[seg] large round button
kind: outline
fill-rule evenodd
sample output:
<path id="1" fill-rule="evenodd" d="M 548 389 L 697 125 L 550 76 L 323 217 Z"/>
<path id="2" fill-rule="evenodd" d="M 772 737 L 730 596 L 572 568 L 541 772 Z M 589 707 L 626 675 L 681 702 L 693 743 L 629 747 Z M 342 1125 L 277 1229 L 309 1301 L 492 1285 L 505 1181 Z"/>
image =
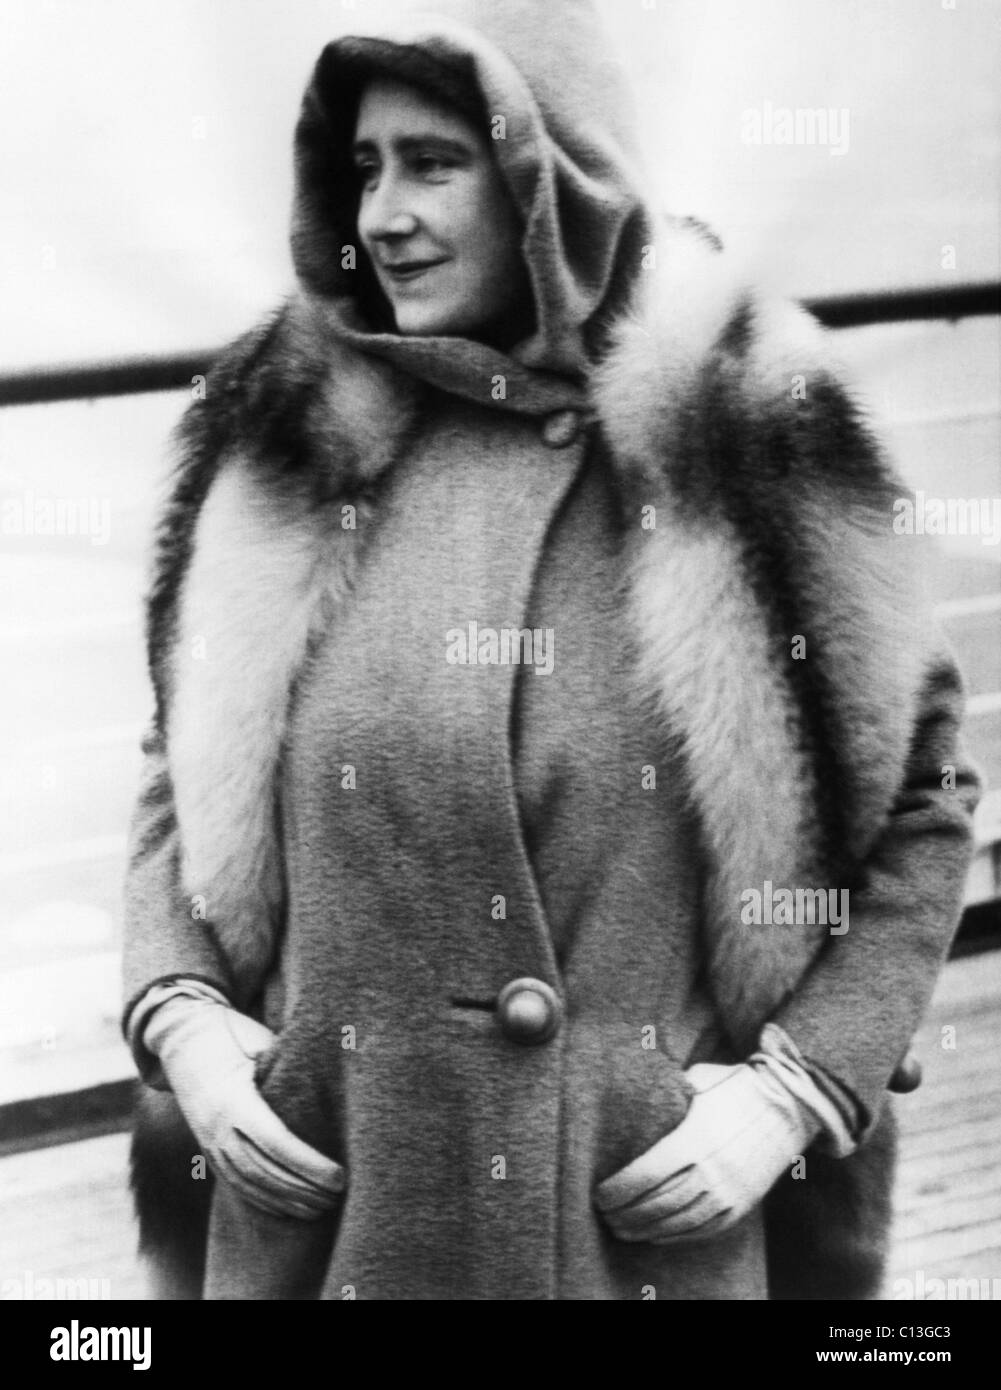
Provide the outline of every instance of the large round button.
<path id="1" fill-rule="evenodd" d="M 921 1063 L 914 1053 L 909 1052 L 897 1066 L 888 1085 L 888 1089 L 896 1093 L 907 1094 L 917 1089 L 921 1084 L 923 1072 Z"/>
<path id="2" fill-rule="evenodd" d="M 543 1043 L 552 1037 L 558 1029 L 560 1014 L 560 1001 L 554 990 L 543 981 L 530 977 L 523 977 L 510 982 L 500 991 L 497 1001 L 497 1013 L 502 1032 L 511 1041 L 527 1045 Z"/>
<path id="3" fill-rule="evenodd" d="M 570 409 L 555 412 L 546 419 L 542 432 L 543 440 L 548 446 L 555 449 L 567 447 L 576 440 L 580 427 L 580 418 L 578 412 Z"/>

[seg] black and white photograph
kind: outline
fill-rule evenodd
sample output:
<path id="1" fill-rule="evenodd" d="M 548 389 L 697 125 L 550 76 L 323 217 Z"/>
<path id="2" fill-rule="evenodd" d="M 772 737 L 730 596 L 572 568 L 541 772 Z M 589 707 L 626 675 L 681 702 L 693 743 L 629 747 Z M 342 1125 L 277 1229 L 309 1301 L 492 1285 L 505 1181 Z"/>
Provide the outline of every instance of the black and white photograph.
<path id="1" fill-rule="evenodd" d="M 779 1322 L 778 1364 L 963 1362 L 1001 1280 L 1001 0 L 0 0 L 0 747 L 0 1292 L 4 1329 L 39 1359 L 157 1370 L 197 1301 L 810 1303 Z M 40 1331 L 18 1330 L 26 1301 Z"/>

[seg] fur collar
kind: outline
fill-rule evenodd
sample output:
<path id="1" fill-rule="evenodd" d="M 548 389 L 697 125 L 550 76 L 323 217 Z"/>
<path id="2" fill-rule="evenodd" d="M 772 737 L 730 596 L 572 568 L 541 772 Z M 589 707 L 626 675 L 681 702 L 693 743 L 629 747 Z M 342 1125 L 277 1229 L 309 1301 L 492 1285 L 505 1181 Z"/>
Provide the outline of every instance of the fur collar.
<path id="1" fill-rule="evenodd" d="M 825 941 L 822 932 L 747 927 L 740 920 L 741 893 L 770 881 L 776 886 L 849 887 L 899 792 L 930 637 L 918 614 L 914 551 L 891 544 L 892 499 L 901 491 L 833 367 L 828 340 L 810 316 L 791 305 L 760 303 L 694 244 L 673 259 L 671 275 L 655 277 L 637 312 L 619 324 L 612 352 L 597 376 L 595 397 L 613 458 L 630 483 L 637 521 L 629 556 L 629 606 L 639 642 L 644 680 L 670 728 L 681 732 L 693 800 L 710 866 L 704 897 L 709 981 L 738 1048 L 754 1046 L 760 1025 L 790 995 Z M 639 527 L 640 503 L 656 506 L 654 530 Z"/>
<path id="2" fill-rule="evenodd" d="M 745 1048 L 805 972 L 826 934 L 742 926 L 740 893 L 770 880 L 777 886 L 847 887 L 898 795 L 926 654 L 927 632 L 914 621 L 912 550 L 891 540 L 892 500 L 900 491 L 828 360 L 827 342 L 808 316 L 790 307 L 760 305 L 701 239 L 674 235 L 664 242 L 632 308 L 612 329 L 610 350 L 592 380 L 592 404 L 633 525 L 627 549 L 629 615 L 639 639 L 644 683 L 685 751 L 690 786 L 711 869 L 705 900 L 709 979 L 738 1046 Z M 314 633 L 348 596 L 364 526 L 351 527 L 351 507 L 371 507 L 370 486 L 402 452 L 419 416 L 418 388 L 391 367 L 341 351 L 324 333 L 315 307 L 302 300 L 228 368 L 233 399 L 251 399 L 257 431 L 230 414 L 226 431 L 201 421 L 186 438 L 186 459 L 161 543 L 151 606 L 152 653 L 175 793 L 187 892 L 202 893 L 241 1000 L 256 994 L 273 958 L 284 887 L 274 825 L 274 791 L 290 691 Z M 307 430 L 314 464 L 304 473 L 266 444 L 269 423 L 292 406 Z M 191 482 L 200 459 L 200 497 Z"/>

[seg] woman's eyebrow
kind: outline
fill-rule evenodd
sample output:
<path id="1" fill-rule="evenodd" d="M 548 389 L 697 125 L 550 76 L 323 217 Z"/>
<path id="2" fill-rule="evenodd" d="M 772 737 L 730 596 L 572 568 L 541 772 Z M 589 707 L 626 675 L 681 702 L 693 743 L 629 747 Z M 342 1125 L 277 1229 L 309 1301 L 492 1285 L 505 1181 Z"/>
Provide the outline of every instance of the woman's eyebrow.
<path id="1" fill-rule="evenodd" d="M 431 146 L 438 150 L 458 156 L 469 156 L 474 152 L 469 143 L 458 138 L 445 136 L 431 131 L 424 133 L 410 134 L 397 140 L 394 145 L 401 154 L 410 154 Z"/>
<path id="2" fill-rule="evenodd" d="M 389 142 L 396 153 L 404 156 L 413 154 L 430 146 L 445 153 L 460 157 L 471 158 L 475 152 L 468 142 L 452 137 L 445 136 L 432 132 L 397 136 Z M 352 154 L 355 158 L 368 155 L 379 155 L 378 143 L 368 139 L 356 141 L 352 147 Z"/>

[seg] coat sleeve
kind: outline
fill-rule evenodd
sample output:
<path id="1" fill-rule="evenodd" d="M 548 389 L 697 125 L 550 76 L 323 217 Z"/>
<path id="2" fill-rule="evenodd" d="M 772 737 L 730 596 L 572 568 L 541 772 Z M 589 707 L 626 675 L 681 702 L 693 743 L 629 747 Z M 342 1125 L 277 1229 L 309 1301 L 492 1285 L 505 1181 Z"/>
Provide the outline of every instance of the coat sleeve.
<path id="1" fill-rule="evenodd" d="M 283 306 L 223 351 L 209 372 L 205 399 L 189 405 L 174 436 L 178 460 L 158 521 L 153 545 L 151 582 L 146 603 L 148 662 L 158 710 L 143 744 L 144 760 L 138 798 L 132 817 L 124 896 L 123 965 L 126 1031 L 135 1006 L 152 985 L 183 978 L 199 980 L 233 998 L 231 971 L 215 940 L 210 923 L 199 915 L 198 904 L 183 892 L 180 869 L 181 849 L 164 736 L 168 720 L 169 684 L 166 668 L 173 632 L 173 614 L 190 551 L 197 516 L 225 451 L 275 416 L 280 396 L 273 346 L 282 331 L 286 310 Z"/>
<path id="2" fill-rule="evenodd" d="M 232 984 L 228 967 L 214 940 L 210 924 L 199 915 L 198 906 L 183 891 L 180 872 L 180 845 L 169 773 L 161 734 L 154 729 L 143 742 L 144 760 L 140 790 L 131 825 L 124 898 L 123 965 L 125 1008 L 122 1026 L 127 1030 L 132 1010 L 152 985 L 184 978 L 201 980 L 231 998 Z"/>
<path id="3" fill-rule="evenodd" d="M 808 1062 L 846 1089 L 860 1107 L 864 1139 L 877 1121 L 889 1080 L 921 1022 L 958 921 L 972 845 L 972 816 L 981 790 L 978 775 L 966 760 L 957 732 L 963 699 L 959 675 L 951 657 L 941 656 L 927 675 L 911 740 L 904 785 L 888 821 L 849 892 L 849 929 L 843 936 L 832 936 L 793 996 L 773 1018 L 792 1037 Z"/>

